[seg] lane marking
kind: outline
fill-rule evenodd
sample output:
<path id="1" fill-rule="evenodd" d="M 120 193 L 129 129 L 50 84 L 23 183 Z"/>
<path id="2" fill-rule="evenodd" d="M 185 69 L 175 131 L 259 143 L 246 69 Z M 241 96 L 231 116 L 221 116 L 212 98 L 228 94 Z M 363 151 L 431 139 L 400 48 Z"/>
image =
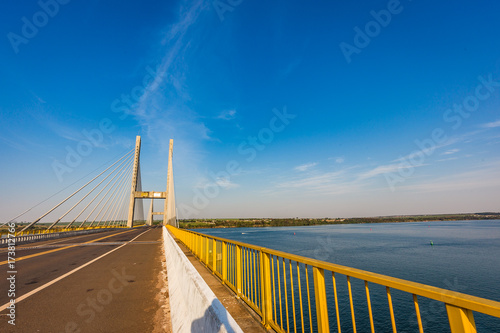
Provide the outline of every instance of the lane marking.
<path id="1" fill-rule="evenodd" d="M 26 248 L 24 249 L 28 250 L 32 250 L 50 248 L 56 248 L 65 246 L 69 246 L 69 245 L 78 247 L 79 246 L 84 246 L 115 245 L 120 245 L 125 243 L 128 241 L 118 241 L 116 242 L 109 242 L 87 243 L 72 243 L 56 245 L 51 245 Z M 132 244 L 138 245 L 136 244 L 153 244 L 162 243 L 159 241 L 137 241 Z"/>
<path id="2" fill-rule="evenodd" d="M 44 247 L 44 246 L 59 243 L 77 238 L 83 238 L 91 236 L 94 236 L 98 233 L 94 233 L 92 234 L 80 235 L 68 237 L 64 237 L 63 239 L 58 239 L 57 241 L 51 242 L 49 241 L 51 240 L 36 242 L 37 243 L 41 245 L 38 245 L 38 246 L 32 243 L 25 244 L 18 246 L 16 246 L 16 251 L 28 249 L 34 249 Z M 4 248 L 0 248 L 0 253 L 4 252 L 8 252 L 8 249 Z M 105 231 L 102 233 L 111 232 L 109 231 Z M 46 242 L 48 243 L 43 243 Z"/>
<path id="3" fill-rule="evenodd" d="M 79 246 L 77 245 L 71 245 L 65 247 L 51 250 L 26 256 L 14 259 L 16 263 L 19 261 L 47 254 L 55 252 L 74 247 Z M 135 229 L 131 229 L 133 230 L 129 230 L 122 232 L 116 234 L 110 235 L 93 240 L 80 244 L 85 244 L 94 242 L 107 238 L 119 235 L 128 232 L 135 231 Z M 8 260 L 0 262 L 0 266 L 4 265 L 8 263 Z"/>
<path id="4" fill-rule="evenodd" d="M 131 240 L 124 244 L 118 247 L 113 249 L 106 253 L 94 259 L 55 279 L 29 292 L 15 299 L 15 304 L 16 304 L 25 299 L 52 285 L 57 282 L 68 276 L 89 265 L 102 258 L 115 251 L 132 242 L 137 238 L 152 229 L 148 229 Z M 0 307 L 0 312 L 6 309 L 11 303 L 9 302 Z"/>

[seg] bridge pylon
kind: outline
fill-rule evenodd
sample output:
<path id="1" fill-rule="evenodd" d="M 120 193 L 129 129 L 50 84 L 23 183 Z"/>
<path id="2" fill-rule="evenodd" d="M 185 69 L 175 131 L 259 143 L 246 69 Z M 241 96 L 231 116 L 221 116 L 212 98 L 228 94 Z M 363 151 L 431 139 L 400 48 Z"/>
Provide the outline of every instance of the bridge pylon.
<path id="1" fill-rule="evenodd" d="M 175 205 L 175 196 L 173 178 L 173 139 L 170 139 L 169 148 L 169 154 L 167 174 L 167 187 L 165 192 L 149 191 L 142 191 L 140 181 L 141 177 L 140 172 L 140 159 L 141 137 L 137 135 L 136 140 L 135 153 L 132 178 L 130 199 L 127 225 L 130 229 L 134 224 L 134 217 L 136 202 L 137 199 L 152 199 L 146 222 L 148 225 L 152 225 L 153 221 L 153 215 L 163 215 L 163 224 L 168 225 L 177 226 L 176 210 Z M 153 212 L 153 199 L 165 199 L 164 208 L 164 212 Z M 142 210 L 142 203 L 139 208 Z"/>
<path id="2" fill-rule="evenodd" d="M 141 137 L 137 135 L 136 139 L 135 152 L 132 177 L 131 190 L 129 209 L 127 224 L 129 228 L 133 227 L 133 221 L 135 209 L 135 202 L 136 196 L 135 196 L 137 189 L 137 184 L 139 169 L 140 152 L 141 144 Z"/>
<path id="3" fill-rule="evenodd" d="M 173 139 L 171 139 L 169 145 L 169 155 L 167 175 L 167 181 L 166 198 L 164 208 L 164 216 L 163 225 L 171 225 L 177 227 L 176 209 L 175 202 L 174 184 L 173 175 Z"/>

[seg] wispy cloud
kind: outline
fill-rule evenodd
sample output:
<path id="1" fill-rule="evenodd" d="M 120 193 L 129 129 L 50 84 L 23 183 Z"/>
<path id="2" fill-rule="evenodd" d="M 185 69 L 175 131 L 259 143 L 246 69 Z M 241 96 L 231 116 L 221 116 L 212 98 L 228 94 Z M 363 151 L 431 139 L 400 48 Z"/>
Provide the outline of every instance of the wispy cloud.
<path id="1" fill-rule="evenodd" d="M 312 168 L 318 164 L 319 163 L 314 162 L 313 163 L 309 163 L 301 165 L 295 167 L 294 170 L 302 172 L 306 171 Z"/>
<path id="2" fill-rule="evenodd" d="M 329 160 L 333 160 L 336 162 L 334 163 L 341 164 L 345 162 L 345 158 L 342 156 L 340 157 L 331 157 L 327 159 Z"/>
<path id="3" fill-rule="evenodd" d="M 359 174 L 359 178 L 360 180 L 372 178 L 381 175 L 392 173 L 396 173 L 405 168 L 405 166 L 409 163 L 412 168 L 416 168 L 430 165 L 432 158 L 436 151 L 463 141 L 467 138 L 476 134 L 478 132 L 465 133 L 460 137 L 453 137 L 440 144 L 436 144 L 428 148 L 420 149 L 416 149 L 405 156 L 402 156 L 386 164 L 381 165 L 365 172 Z M 459 151 L 459 149 L 451 149 L 441 155 L 447 155 L 455 153 Z M 407 161 L 419 161 L 419 163 L 412 163 Z"/>
<path id="4" fill-rule="evenodd" d="M 473 170 L 454 174 L 436 179 L 429 179 L 425 182 L 420 182 L 417 184 L 402 186 L 398 189 L 413 192 L 443 192 L 462 191 L 476 189 L 482 189 L 494 187 L 498 188 L 500 185 L 500 161 L 496 161 L 485 165 L 483 165 Z"/>
<path id="5" fill-rule="evenodd" d="M 78 142 L 85 138 L 80 131 L 66 124 L 69 122 L 64 123 L 55 117 L 54 117 L 52 113 L 48 111 L 42 106 L 39 106 L 34 110 L 27 111 L 40 125 L 46 128 L 59 137 L 68 140 Z"/>
<path id="6" fill-rule="evenodd" d="M 222 188 L 227 189 L 239 188 L 239 184 L 237 184 L 231 181 L 227 178 L 220 178 L 220 177 L 216 180 L 216 184 Z"/>
<path id="7" fill-rule="evenodd" d="M 460 151 L 460 149 L 450 149 L 452 150 L 448 150 L 440 154 L 443 155 L 449 155 L 454 154 Z"/>
<path id="8" fill-rule="evenodd" d="M 456 160 L 459 158 L 457 157 L 448 157 L 450 158 L 446 158 L 437 160 L 437 162 L 443 162 L 447 161 Z"/>
<path id="9" fill-rule="evenodd" d="M 144 88 L 144 92 L 133 110 L 133 114 L 141 129 L 143 135 L 147 136 L 148 141 L 158 145 L 160 153 L 166 154 L 168 150 L 170 137 L 176 141 L 177 160 L 185 172 L 198 173 L 199 161 L 204 157 L 203 142 L 207 140 L 212 140 L 211 131 L 197 112 L 189 107 L 190 95 L 190 84 L 187 80 L 190 62 L 196 55 L 196 50 L 200 41 L 200 31 L 197 27 L 206 16 L 202 15 L 210 8 L 210 3 L 200 0 L 194 2 L 185 0 L 180 2 L 178 13 L 178 19 L 164 28 L 162 37 L 157 46 L 158 54 L 155 59 L 150 60 L 151 67 L 155 67 L 155 76 Z"/>
<path id="10" fill-rule="evenodd" d="M 275 184 L 272 188 L 265 192 L 265 194 L 272 195 L 282 194 L 287 192 L 300 191 L 301 194 L 316 195 L 334 195 L 358 192 L 366 185 L 355 180 L 348 174 L 348 170 L 345 169 L 340 171 L 319 173 L 311 176 L 303 177 L 298 177 Z"/>
<path id="11" fill-rule="evenodd" d="M 196 113 L 185 106 L 183 102 L 190 98 L 184 80 L 184 76 L 182 68 L 186 67 L 184 63 L 187 50 L 191 47 L 194 42 L 190 33 L 191 29 L 197 22 L 201 14 L 208 6 L 201 0 L 194 3 L 183 2 L 179 9 L 179 20 L 166 28 L 161 48 L 165 50 L 157 67 L 156 76 L 145 88 L 134 113 L 141 126 L 146 129 L 152 140 L 160 134 L 172 136 L 184 130 L 193 134 L 198 138 L 205 139 L 209 137 L 209 131 L 201 121 Z"/>
<path id="12" fill-rule="evenodd" d="M 383 165 L 378 166 L 370 170 L 363 172 L 358 175 L 358 179 L 361 180 L 369 179 L 377 176 L 389 173 L 397 173 L 400 169 L 402 165 L 398 162 L 399 163 L 394 163 Z M 420 165 L 418 166 L 424 166 L 422 165 L 424 164 Z"/>
<path id="13" fill-rule="evenodd" d="M 221 188 L 226 190 L 240 187 L 240 185 L 231 181 L 230 179 L 222 177 L 218 177 L 217 179 L 213 180 L 209 180 L 205 178 L 199 181 L 195 187 L 202 189 L 206 188 L 207 186 L 211 186 L 216 185 Z"/>
<path id="14" fill-rule="evenodd" d="M 493 128 L 500 127 L 500 120 L 496 120 L 498 121 L 495 121 L 487 123 L 481 125 L 481 127 L 486 128 Z"/>
<path id="15" fill-rule="evenodd" d="M 236 110 L 224 110 L 226 111 L 222 111 L 216 118 L 218 119 L 227 120 L 231 120 L 235 118 L 237 113 Z"/>

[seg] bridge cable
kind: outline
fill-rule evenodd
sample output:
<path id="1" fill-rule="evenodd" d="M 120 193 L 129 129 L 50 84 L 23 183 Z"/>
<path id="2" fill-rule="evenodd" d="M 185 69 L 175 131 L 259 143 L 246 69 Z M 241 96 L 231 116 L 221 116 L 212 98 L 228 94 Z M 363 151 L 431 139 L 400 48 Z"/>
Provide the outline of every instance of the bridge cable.
<path id="1" fill-rule="evenodd" d="M 126 191 L 127 186 L 127 182 L 128 184 L 131 176 L 124 178 L 124 181 L 113 195 L 114 199 L 113 197 L 112 203 L 108 208 L 107 214 L 106 215 L 105 213 L 106 217 L 104 220 L 104 225 L 108 225 L 109 224 L 105 224 L 112 215 L 120 201 L 119 199 L 124 191 Z"/>
<path id="2" fill-rule="evenodd" d="M 114 160 L 116 158 L 114 158 L 100 166 L 87 174 L 79 179 L 70 184 L 37 204 L 26 210 L 20 214 L 8 221 L 0 225 L 0 227 L 6 224 L 14 221 L 18 218 L 22 216 L 30 211 L 35 208 L 62 192 L 80 181 L 96 171 L 101 169 L 101 168 L 109 163 L 109 162 Z M 132 151 L 136 150 L 135 149 L 135 148 L 131 150 Z"/>
<path id="3" fill-rule="evenodd" d="M 111 197 L 111 201 L 105 212 L 102 217 L 105 218 L 99 222 L 104 222 L 103 225 L 107 225 L 105 223 L 109 217 L 109 216 L 112 210 L 113 211 L 116 204 L 116 201 L 118 197 L 118 193 L 121 193 L 126 186 L 129 181 L 129 179 L 128 175 L 126 175 L 121 182 L 117 187 L 113 193 Z M 100 225 L 100 223 L 97 224 Z"/>
<path id="4" fill-rule="evenodd" d="M 124 160 L 107 176 L 103 180 L 103 181 L 113 174 L 119 167 L 120 169 L 114 175 L 104 186 L 80 212 L 66 227 L 70 227 L 83 213 L 97 198 L 104 190 L 126 165 L 126 163 L 131 161 Z M 83 224 L 79 226 L 80 227 L 84 226 L 83 225 Z M 102 182 L 97 185 L 99 186 Z"/>
<path id="5" fill-rule="evenodd" d="M 99 205 L 102 201 L 103 199 L 107 197 L 108 194 L 115 185 L 121 176 L 122 178 L 124 174 L 129 174 L 127 173 L 131 171 L 125 171 L 133 166 L 133 161 L 131 161 L 128 166 L 127 169 L 125 169 L 121 172 L 119 177 L 117 178 L 116 179 L 112 185 L 107 191 L 101 200 L 98 204 Z M 99 216 L 102 211 L 109 201 L 111 197 L 108 197 L 108 198 L 91 223 L 90 225 L 91 227 Z"/>
<path id="6" fill-rule="evenodd" d="M 122 198 L 120 206 L 117 208 L 113 222 L 113 225 L 115 225 L 121 214 L 124 208 L 125 206 L 126 208 L 126 199 L 128 191 L 127 192 L 126 188 L 122 195 Z"/>
<path id="7" fill-rule="evenodd" d="M 115 180 L 115 184 L 113 184 L 113 189 L 112 193 L 114 193 L 120 188 L 124 181 L 126 181 L 126 178 L 131 171 L 133 166 L 133 161 L 132 161 L 127 169 L 123 171 L 121 175 L 119 176 L 122 178 Z M 100 225 L 101 222 L 109 208 L 108 204 L 113 197 L 112 195 L 108 195 L 107 199 L 92 222 L 91 227 L 95 221 L 100 217 L 99 221 L 96 225 Z M 100 216 L 101 212 L 106 208 L 102 217 L 101 218 Z M 106 195 L 106 197 L 109 192 L 109 189 Z"/>
<path id="8" fill-rule="evenodd" d="M 111 225 L 111 221 L 113 221 L 113 225 L 114 225 L 118 217 L 120 211 L 123 207 L 125 202 L 126 195 L 128 192 L 126 187 L 125 187 L 120 196 L 121 198 L 119 201 L 119 206 L 118 204 L 112 215 L 113 217 L 110 221 L 109 225 Z M 131 180 L 130 177 L 129 179 Z"/>
<path id="9" fill-rule="evenodd" d="M 98 175 L 81 187 L 80 188 L 65 199 L 51 209 L 40 217 L 21 230 L 21 232 L 25 231 L 26 230 L 38 222 L 57 208 L 68 200 L 72 197 L 77 193 L 94 181 L 95 179 L 99 177 L 108 170 L 120 161 L 125 158 L 125 156 L 129 154 L 128 153 L 122 157 Z"/>
<path id="10" fill-rule="evenodd" d="M 76 207 L 86 198 L 99 186 L 117 169 L 126 161 L 126 159 L 113 170 L 103 179 L 95 186 L 84 196 L 76 203 L 65 213 L 57 220 L 51 225 L 46 229 L 49 230 L 58 223 L 68 214 Z M 71 222 L 71 224 L 65 227 L 68 227 L 74 222 Z"/>
<path id="11" fill-rule="evenodd" d="M 127 164 L 122 167 L 104 187 L 93 200 L 97 198 L 108 186 L 115 178 L 123 173 L 123 168 L 127 169 L 128 168 L 133 164 L 133 160 L 131 159 L 132 160 L 128 161 L 128 166 Z M 83 222 L 81 223 L 79 227 L 82 227 L 87 221 L 94 212 L 99 206 L 106 196 L 108 192 L 109 192 L 116 182 L 117 181 L 115 181 L 104 195 L 97 204 L 87 216 Z"/>

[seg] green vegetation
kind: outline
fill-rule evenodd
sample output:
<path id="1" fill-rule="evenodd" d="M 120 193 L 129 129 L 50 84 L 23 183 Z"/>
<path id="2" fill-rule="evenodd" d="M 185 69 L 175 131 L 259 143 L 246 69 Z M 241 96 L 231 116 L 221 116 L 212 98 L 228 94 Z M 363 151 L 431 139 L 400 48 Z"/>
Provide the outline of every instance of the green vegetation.
<path id="1" fill-rule="evenodd" d="M 374 223 L 420 222 L 441 221 L 478 220 L 500 219 L 500 213 L 488 213 L 452 214 L 428 215 L 411 215 L 389 216 L 354 218 L 325 218 L 319 219 L 289 218 L 269 219 L 271 218 L 257 219 L 191 219 L 179 220 L 179 227 L 187 229 L 206 228 L 221 228 L 244 227 L 267 227 L 290 226 L 305 226 L 314 225 L 337 224 Z"/>

